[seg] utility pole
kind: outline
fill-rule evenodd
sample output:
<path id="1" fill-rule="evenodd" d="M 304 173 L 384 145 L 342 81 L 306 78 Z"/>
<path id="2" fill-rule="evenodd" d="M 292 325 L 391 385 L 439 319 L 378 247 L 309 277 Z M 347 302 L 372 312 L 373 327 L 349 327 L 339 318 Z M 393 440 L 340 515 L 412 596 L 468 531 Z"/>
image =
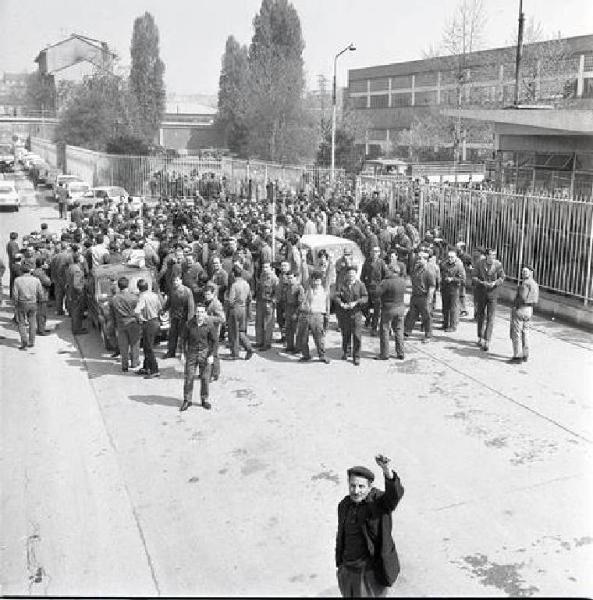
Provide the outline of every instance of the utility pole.
<path id="1" fill-rule="evenodd" d="M 523 0 L 519 0 L 518 36 L 517 40 L 516 57 L 515 86 L 514 93 L 514 102 L 515 108 L 519 103 L 519 92 L 520 70 L 523 38 L 524 22 L 524 14 L 522 10 L 522 6 Z"/>

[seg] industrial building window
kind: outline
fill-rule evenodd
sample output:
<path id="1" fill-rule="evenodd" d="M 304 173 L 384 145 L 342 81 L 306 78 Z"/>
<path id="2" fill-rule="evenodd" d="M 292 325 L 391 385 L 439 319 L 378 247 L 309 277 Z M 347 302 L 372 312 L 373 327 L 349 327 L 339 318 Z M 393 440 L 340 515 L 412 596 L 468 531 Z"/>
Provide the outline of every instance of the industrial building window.
<path id="1" fill-rule="evenodd" d="M 392 77 L 392 89 L 408 89 L 412 87 L 412 75 L 403 75 L 401 76 Z"/>
<path id="2" fill-rule="evenodd" d="M 583 83 L 583 92 L 582 97 L 587 98 L 593 98 L 593 78 L 584 78 Z"/>
<path id="3" fill-rule="evenodd" d="M 457 106 L 458 102 L 458 88 L 450 88 L 452 89 L 441 90 L 441 94 L 440 103 L 446 105 L 453 106 Z"/>
<path id="4" fill-rule="evenodd" d="M 350 93 L 354 93 L 367 92 L 367 80 L 355 80 L 349 82 L 349 89 Z"/>
<path id="5" fill-rule="evenodd" d="M 438 72 L 424 72 L 422 73 L 417 73 L 415 76 L 415 87 L 432 86 L 436 86 L 437 84 Z"/>
<path id="6" fill-rule="evenodd" d="M 389 78 L 380 78 L 376 79 L 370 79 L 370 92 L 381 91 L 387 91 L 389 88 Z"/>
<path id="7" fill-rule="evenodd" d="M 415 100 L 414 104 L 417 106 L 422 105 L 431 105 L 437 103 L 437 96 L 436 92 L 415 92 Z"/>
<path id="8" fill-rule="evenodd" d="M 371 108 L 388 108 L 388 93 L 383 95 L 375 95 L 371 96 L 370 104 Z"/>
<path id="9" fill-rule="evenodd" d="M 354 108 L 355 109 L 362 109 L 367 107 L 367 97 L 365 96 L 360 96 L 356 97 L 351 97 L 349 100 L 350 106 Z"/>
<path id="10" fill-rule="evenodd" d="M 483 65 L 476 67 L 472 67 L 470 73 L 470 81 L 475 82 L 484 82 L 493 80 L 498 79 L 499 72 L 498 71 L 498 65 L 494 64 L 487 65 Z"/>
<path id="11" fill-rule="evenodd" d="M 369 132 L 369 139 L 373 141 L 385 141 L 387 138 L 387 130 L 383 129 L 371 129 Z"/>
<path id="12" fill-rule="evenodd" d="M 584 59 L 584 70 L 587 71 L 593 71 L 593 54 L 585 54 Z"/>
<path id="13" fill-rule="evenodd" d="M 411 106 L 412 104 L 412 94 L 409 92 L 400 93 L 392 94 L 392 107 L 396 107 Z"/>

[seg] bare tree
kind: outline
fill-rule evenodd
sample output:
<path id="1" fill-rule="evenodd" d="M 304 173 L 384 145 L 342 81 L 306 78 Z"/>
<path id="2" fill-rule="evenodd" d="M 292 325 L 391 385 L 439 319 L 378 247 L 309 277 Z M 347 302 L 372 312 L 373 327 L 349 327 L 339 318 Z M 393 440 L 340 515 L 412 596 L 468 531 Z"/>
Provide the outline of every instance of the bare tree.
<path id="1" fill-rule="evenodd" d="M 528 22 L 524 32 L 524 43 L 521 62 L 520 81 L 520 101 L 529 103 L 544 100 L 557 102 L 571 97 L 575 91 L 576 81 L 572 72 L 577 69 L 571 62 L 571 53 L 567 41 L 561 38 L 559 31 L 555 40 L 546 35 L 541 23 L 531 18 Z"/>
<path id="2" fill-rule="evenodd" d="M 445 51 L 451 54 L 464 56 L 472 52 L 480 49 L 484 44 L 487 19 L 485 8 L 482 0 L 461 0 L 452 16 L 445 26 L 443 33 L 442 45 Z"/>

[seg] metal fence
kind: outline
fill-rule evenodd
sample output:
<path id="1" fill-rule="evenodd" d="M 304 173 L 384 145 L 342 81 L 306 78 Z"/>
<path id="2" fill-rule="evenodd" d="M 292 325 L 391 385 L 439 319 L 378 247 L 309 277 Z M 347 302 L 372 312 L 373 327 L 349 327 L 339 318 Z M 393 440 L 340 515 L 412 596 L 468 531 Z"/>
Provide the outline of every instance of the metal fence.
<path id="1" fill-rule="evenodd" d="M 526 264 L 533 266 L 536 279 L 542 288 L 584 300 L 586 306 L 593 297 L 592 265 L 593 253 L 593 202 L 569 199 L 472 189 L 452 186 L 419 184 L 403 179 L 380 180 L 359 178 L 359 184 L 367 194 L 376 190 L 389 201 L 389 211 L 391 215 L 398 213 L 405 218 L 417 221 L 421 233 L 438 225 L 444 238 L 450 245 L 462 240 L 470 253 L 478 247 L 495 247 L 508 277 L 515 280 L 519 278 L 521 265 Z"/>
<path id="2" fill-rule="evenodd" d="M 92 185 L 122 185 L 131 195 L 172 196 L 191 196 L 213 172 L 217 178 L 225 177 L 227 189 L 234 193 L 245 194 L 249 189 L 255 198 L 263 198 L 266 194 L 265 186 L 270 181 L 276 182 L 281 190 L 296 192 L 309 186 L 329 181 L 329 169 L 306 165 L 295 166 L 274 164 L 255 160 L 249 161 L 225 157 L 221 159 L 203 159 L 195 156 L 173 157 L 165 155 L 149 156 L 113 155 L 68 145 L 64 149 L 64 165 L 59 164 L 57 145 L 39 138 L 32 138 L 32 149 L 46 159 L 52 166 L 63 168 L 65 172 L 79 176 Z M 344 170 L 336 169 L 336 178 L 344 179 Z"/>

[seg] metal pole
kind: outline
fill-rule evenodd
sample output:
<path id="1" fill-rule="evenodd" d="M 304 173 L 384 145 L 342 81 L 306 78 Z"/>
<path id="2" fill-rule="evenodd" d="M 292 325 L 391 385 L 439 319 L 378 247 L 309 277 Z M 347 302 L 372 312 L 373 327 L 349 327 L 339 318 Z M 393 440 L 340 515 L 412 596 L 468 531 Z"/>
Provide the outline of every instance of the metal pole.
<path id="1" fill-rule="evenodd" d="M 517 271 L 517 281 L 520 281 L 521 277 L 521 271 L 523 259 L 524 252 L 525 232 L 526 211 L 527 203 L 527 197 L 523 195 L 522 219 L 521 230 L 521 239 L 519 249 L 519 257 Z"/>
<path id="2" fill-rule="evenodd" d="M 274 184 L 272 194 L 272 262 L 275 263 L 276 253 L 276 186 Z"/>
<path id="3" fill-rule="evenodd" d="M 521 57 L 523 38 L 524 18 L 524 14 L 522 11 L 522 0 L 519 0 L 519 8 L 518 31 L 518 35 L 516 53 L 516 66 L 515 79 L 514 100 L 514 104 L 516 107 L 519 103 L 519 89 L 520 69 Z"/>
<path id="4" fill-rule="evenodd" d="M 591 278 L 592 274 L 591 271 L 592 267 L 593 249 L 593 210 L 591 210 L 591 215 L 589 232 L 589 243 L 587 265 L 586 287 L 584 295 L 584 305 L 588 306 L 589 297 L 590 297 Z"/>
<path id="5" fill-rule="evenodd" d="M 332 120 L 331 143 L 331 165 L 330 176 L 331 182 L 333 185 L 335 178 L 335 147 L 336 125 L 336 70 L 338 54 L 334 58 L 333 78 L 332 99 Z"/>

